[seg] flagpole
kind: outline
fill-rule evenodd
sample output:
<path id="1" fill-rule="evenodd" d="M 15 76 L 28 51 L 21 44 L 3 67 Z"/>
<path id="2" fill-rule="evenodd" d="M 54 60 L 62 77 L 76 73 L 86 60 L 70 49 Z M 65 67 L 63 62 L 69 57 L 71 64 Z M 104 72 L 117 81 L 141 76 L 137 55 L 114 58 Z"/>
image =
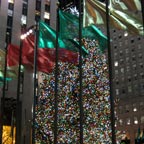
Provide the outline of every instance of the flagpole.
<path id="1" fill-rule="evenodd" d="M 19 144 L 21 139 L 21 128 L 20 130 L 21 126 L 21 115 L 20 100 L 20 86 L 21 76 L 21 72 L 22 58 L 22 52 L 23 42 L 21 38 L 20 37 L 20 42 L 19 57 L 19 63 L 18 76 L 17 89 L 17 93 L 16 108 L 16 144 Z M 23 29 L 21 33 L 22 35 L 23 33 Z"/>
<path id="2" fill-rule="evenodd" d="M 141 0 L 141 9 L 142 15 L 143 27 L 143 33 L 144 31 L 144 0 Z"/>
<path id="3" fill-rule="evenodd" d="M 59 68 L 58 61 L 58 37 L 59 23 L 59 3 L 57 3 L 57 11 L 56 26 L 56 52 L 55 67 L 55 96 L 54 101 L 55 99 L 54 104 L 55 113 L 54 116 L 54 144 L 57 144 L 58 127 L 58 117 L 57 119 L 58 113 L 58 66 Z"/>
<path id="4" fill-rule="evenodd" d="M 4 73 L 3 88 L 3 90 L 1 102 L 1 117 L 0 132 L 0 143 L 2 144 L 2 140 L 3 128 L 4 118 L 4 114 L 5 100 L 5 94 L 6 82 L 7 68 L 7 55 L 8 51 L 7 50 L 9 42 L 9 38 L 8 36 L 8 41 L 6 46 L 5 49 L 5 58 Z"/>
<path id="5" fill-rule="evenodd" d="M 108 56 L 109 72 L 109 81 L 110 85 L 109 83 L 110 89 L 110 98 L 111 114 L 111 121 L 112 137 L 112 144 L 116 144 L 116 140 L 115 129 L 115 122 L 114 107 L 114 101 L 112 87 L 113 89 L 112 82 L 113 77 L 112 74 L 112 67 L 111 52 L 110 40 L 110 36 L 109 21 L 110 23 L 109 18 L 109 10 L 108 6 L 109 4 L 109 0 L 106 0 L 106 21 L 107 33 L 108 43 L 107 41 L 108 45 L 107 44 L 108 48 Z"/>
<path id="6" fill-rule="evenodd" d="M 83 144 L 83 104 L 82 89 L 82 71 L 83 73 L 82 64 L 82 45 L 81 41 L 82 37 L 82 33 L 81 29 L 82 31 L 81 14 L 82 14 L 81 11 L 81 0 L 79 0 L 79 47 L 80 45 L 79 52 L 79 76 L 80 86 L 79 97 L 79 101 L 80 115 L 80 144 Z"/>
<path id="7" fill-rule="evenodd" d="M 36 33 L 35 37 L 35 41 L 34 54 L 34 90 L 33 105 L 33 118 L 32 133 L 32 144 L 35 144 L 35 112 L 36 104 L 37 90 L 37 50 L 38 52 L 37 48 L 38 50 L 38 45 L 39 31 L 39 23 L 37 20 L 36 25 L 35 33 Z"/>

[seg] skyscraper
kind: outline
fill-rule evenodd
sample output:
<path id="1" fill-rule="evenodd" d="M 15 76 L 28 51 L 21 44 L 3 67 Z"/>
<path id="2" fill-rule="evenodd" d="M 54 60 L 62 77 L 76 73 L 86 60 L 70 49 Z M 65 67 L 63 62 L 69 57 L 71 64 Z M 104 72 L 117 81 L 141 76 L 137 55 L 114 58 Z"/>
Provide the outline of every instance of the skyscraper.
<path id="1" fill-rule="evenodd" d="M 116 112 L 117 118 L 116 122 L 117 128 L 129 137 L 133 144 L 139 125 L 143 130 L 144 126 L 144 116 L 143 112 L 144 108 L 144 100 L 143 102 L 144 94 L 144 55 L 143 45 L 144 43 L 143 37 L 129 34 L 128 33 L 128 37 L 124 31 L 120 31 L 116 29 L 111 29 L 110 34 L 112 41 L 111 43 L 113 67 L 112 65 L 113 83 L 113 91 L 116 103 Z M 0 48 L 3 50 L 8 42 L 19 45 L 20 43 L 21 28 L 28 28 L 36 23 L 36 20 L 40 19 L 44 20 L 48 24 L 50 24 L 54 29 L 56 26 L 56 0 L 47 0 L 43 1 L 39 0 L 21 0 L 23 1 L 15 0 L 9 0 L 5 1 L 1 1 L 0 16 L 1 21 L 0 26 Z M 21 127 L 22 131 L 21 136 L 21 141 L 25 141 L 25 143 L 29 143 L 31 135 L 30 130 L 31 126 L 32 114 L 31 112 L 33 100 L 33 81 L 32 72 L 31 74 L 26 71 L 24 72 L 23 79 L 21 82 L 21 92 L 20 99 L 22 102 L 22 113 L 21 120 L 22 118 Z M 15 79 L 11 82 L 7 84 L 6 97 L 16 99 L 17 91 L 17 79 Z M 61 8 L 66 9 L 70 6 L 74 4 L 78 7 L 77 1 L 66 1 L 66 0 L 61 3 Z M 106 35 L 106 27 L 100 27 Z M 140 18 L 141 13 L 137 14 Z M 1 94 L 2 97 L 2 91 Z"/>

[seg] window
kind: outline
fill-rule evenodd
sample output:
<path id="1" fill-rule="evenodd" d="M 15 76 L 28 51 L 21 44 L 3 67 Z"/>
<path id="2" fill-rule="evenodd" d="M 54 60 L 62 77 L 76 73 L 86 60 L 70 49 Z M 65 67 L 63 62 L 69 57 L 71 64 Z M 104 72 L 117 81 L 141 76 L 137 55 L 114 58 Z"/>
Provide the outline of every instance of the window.
<path id="1" fill-rule="evenodd" d="M 129 125 L 130 125 L 130 121 L 131 123 L 130 118 L 127 118 L 126 120 L 126 124 Z"/>
<path id="2" fill-rule="evenodd" d="M 139 44 L 138 47 L 139 51 L 141 48 L 141 44 Z"/>
<path id="3" fill-rule="evenodd" d="M 132 77 L 128 76 L 128 82 L 131 82 L 131 78 Z"/>
<path id="4" fill-rule="evenodd" d="M 120 56 L 124 55 L 123 54 L 122 50 L 121 52 L 120 50 Z"/>
<path id="5" fill-rule="evenodd" d="M 130 70 L 130 67 L 128 65 L 126 68 L 127 72 L 131 71 Z"/>
<path id="6" fill-rule="evenodd" d="M 44 19 L 48 19 L 49 21 L 50 17 L 50 13 L 46 12 L 44 12 Z"/>
<path id="7" fill-rule="evenodd" d="M 14 9 L 14 4 L 13 3 L 9 3 L 8 5 L 8 9 L 13 11 Z"/>
<path id="8" fill-rule="evenodd" d="M 141 52 L 138 56 L 141 60 L 142 59 L 142 55 L 143 56 Z"/>
<path id="9" fill-rule="evenodd" d="M 118 94 L 119 96 L 119 89 L 117 89 L 115 91 L 117 96 Z"/>
<path id="10" fill-rule="evenodd" d="M 41 10 L 41 1 L 37 0 L 36 1 L 36 10 L 40 12 Z"/>
<path id="11" fill-rule="evenodd" d="M 126 62 L 129 62 L 130 58 L 128 57 L 126 57 Z"/>
<path id="12" fill-rule="evenodd" d="M 137 110 L 137 106 L 134 102 L 133 107 L 133 112 L 136 112 Z"/>
<path id="13" fill-rule="evenodd" d="M 125 53 L 129 53 L 129 49 L 125 49 Z"/>
<path id="14" fill-rule="evenodd" d="M 119 66 L 118 65 L 118 61 L 115 61 L 114 64 L 115 67 Z"/>
<path id="15" fill-rule="evenodd" d="M 27 13 L 28 9 L 27 4 L 24 4 L 23 2 L 22 14 L 26 16 L 27 16 Z"/>
<path id="16" fill-rule="evenodd" d="M 126 109 L 126 113 L 130 112 L 129 104 L 128 106 L 127 104 L 125 108 L 126 108 L 125 111 Z"/>
<path id="17" fill-rule="evenodd" d="M 14 0 L 8 0 L 8 3 L 14 3 Z"/>
<path id="18" fill-rule="evenodd" d="M 123 125 L 123 120 L 121 118 L 119 121 L 120 126 L 121 125 Z"/>
<path id="19" fill-rule="evenodd" d="M 126 93 L 125 88 L 122 88 L 122 94 L 125 94 Z"/>
<path id="20" fill-rule="evenodd" d="M 45 23 L 49 25 L 50 24 L 50 20 L 48 19 L 43 20 L 45 21 Z"/>
<path id="21" fill-rule="evenodd" d="M 8 16 L 7 21 L 7 25 L 8 27 L 12 27 L 13 17 L 12 16 Z"/>
<path id="22" fill-rule="evenodd" d="M 121 47 L 122 46 L 122 42 L 119 42 L 119 46 Z"/>
<path id="23" fill-rule="evenodd" d="M 140 73 L 141 78 L 144 79 L 144 73 Z"/>
<path id="24" fill-rule="evenodd" d="M 143 63 L 140 63 L 140 67 L 143 68 Z"/>
<path id="25" fill-rule="evenodd" d="M 128 86 L 128 92 L 131 93 L 132 91 L 132 87 L 130 86 Z"/>
<path id="26" fill-rule="evenodd" d="M 27 21 L 27 17 L 24 15 L 22 15 L 21 20 L 21 25 L 26 25 Z"/>
<path id="27" fill-rule="evenodd" d="M 122 59 L 120 59 L 120 64 L 123 64 L 124 60 Z"/>
<path id="28" fill-rule="evenodd" d="M 135 61 L 136 59 L 135 55 L 133 56 L 132 57 L 132 61 Z"/>
<path id="29" fill-rule="evenodd" d="M 134 74 L 134 80 L 137 80 L 137 74 Z"/>
<path id="30" fill-rule="evenodd" d="M 124 73 L 124 68 L 122 68 L 120 69 L 121 73 Z"/>
<path id="31" fill-rule="evenodd" d="M 45 6 L 45 10 L 46 12 L 50 12 L 50 4 L 46 4 Z"/>
<path id="32" fill-rule="evenodd" d="M 115 75 L 118 75 L 118 70 L 115 70 Z"/>
<path id="33" fill-rule="evenodd" d="M 134 39 L 131 39 L 131 43 L 134 43 Z"/>
<path id="34" fill-rule="evenodd" d="M 133 65 L 133 70 L 136 70 L 136 64 Z"/>
<path id="35" fill-rule="evenodd" d="M 144 116 L 141 116 L 141 123 L 144 123 Z"/>
<path id="36" fill-rule="evenodd" d="M 144 110 L 144 103 L 142 102 L 140 102 L 140 110 Z"/>
<path id="37" fill-rule="evenodd" d="M 11 41 L 11 36 L 12 32 L 11 28 L 7 28 L 6 35 L 6 43 L 10 43 Z"/>
<path id="38" fill-rule="evenodd" d="M 138 124 L 138 118 L 136 117 L 134 117 L 134 124 Z"/>

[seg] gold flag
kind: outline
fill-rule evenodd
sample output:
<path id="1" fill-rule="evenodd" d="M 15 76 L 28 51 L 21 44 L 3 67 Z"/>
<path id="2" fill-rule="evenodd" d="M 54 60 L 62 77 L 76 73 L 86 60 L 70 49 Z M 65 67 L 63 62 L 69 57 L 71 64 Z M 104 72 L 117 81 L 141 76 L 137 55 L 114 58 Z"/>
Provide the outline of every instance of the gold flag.
<path id="1" fill-rule="evenodd" d="M 129 10 L 125 11 L 127 10 L 121 7 L 122 8 L 118 8 L 118 6 L 116 10 L 115 6 L 116 7 L 115 5 L 113 0 L 110 0 L 109 7 L 108 5 L 109 11 L 109 20 L 110 24 L 108 24 L 114 28 L 118 28 L 117 29 L 129 31 L 129 32 L 134 34 L 143 35 L 143 29 L 142 20 L 137 18 L 138 17 L 134 16 L 127 11 Z M 84 10 L 83 25 L 86 26 L 93 24 L 106 24 L 106 7 L 105 3 L 103 3 L 97 0 L 84 0 Z M 125 6 L 127 9 L 129 8 L 125 5 Z M 134 6 L 133 7 L 134 9 Z"/>

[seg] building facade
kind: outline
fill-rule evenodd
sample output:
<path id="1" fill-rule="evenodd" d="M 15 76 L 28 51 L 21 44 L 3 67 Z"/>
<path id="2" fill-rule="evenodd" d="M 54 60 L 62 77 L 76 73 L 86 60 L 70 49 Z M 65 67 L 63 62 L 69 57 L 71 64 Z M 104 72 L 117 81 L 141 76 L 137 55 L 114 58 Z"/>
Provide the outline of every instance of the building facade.
<path id="1" fill-rule="evenodd" d="M 138 36 L 129 34 L 126 36 L 124 31 L 120 31 L 115 29 L 111 29 L 110 35 L 112 40 L 111 44 L 112 60 L 113 64 L 112 68 L 113 80 L 113 92 L 116 103 L 116 129 L 121 130 L 131 140 L 131 144 L 135 144 L 134 143 L 137 133 L 139 126 L 143 131 L 144 127 L 144 112 L 143 114 L 144 106 L 144 49 L 143 51 L 144 40 L 142 36 Z M 4 49 L 9 42 L 18 45 L 20 44 L 21 28 L 28 28 L 35 24 L 38 19 L 44 20 L 48 24 L 50 24 L 55 30 L 56 24 L 56 15 L 57 1 L 55 0 L 18 0 L 6 0 L 8 1 L 1 0 L 0 17 L 1 21 L 0 26 L 0 48 Z M 21 132 L 19 141 L 22 143 L 30 143 L 31 139 L 31 128 L 32 116 L 33 94 L 33 73 L 30 73 L 25 70 L 22 85 L 22 91 L 20 95 L 21 107 L 21 113 L 22 111 L 21 120 Z M 17 78 L 8 83 L 5 97 L 9 99 L 16 100 L 17 94 Z M 70 1 L 64 1 L 64 5 L 60 5 L 65 9 L 67 4 L 72 2 Z M 106 32 L 106 28 L 103 28 L 102 31 Z M 1 99 L 3 95 L 1 88 Z"/>
<path id="2" fill-rule="evenodd" d="M 16 45 L 20 45 L 21 30 L 23 29 L 27 29 L 32 26 L 36 24 L 37 21 L 41 19 L 55 29 L 56 25 L 55 21 L 56 17 L 57 0 L 42 0 L 44 1 L 39 0 L 3 0 L 1 1 L 0 10 L 0 17 L 1 21 L 0 26 L 0 48 L 4 50 L 9 42 Z M 19 100 L 20 98 L 19 114 L 19 118 L 20 119 L 16 120 L 19 124 L 19 128 L 17 131 L 16 136 L 16 140 L 18 144 L 23 143 L 31 143 L 31 133 L 32 119 L 33 113 L 32 115 L 33 105 L 33 92 L 34 94 L 33 85 L 34 85 L 33 78 L 33 71 L 29 72 L 29 70 L 25 68 L 22 78 L 20 82 L 20 93 Z M 0 103 L 2 104 L 2 98 L 5 98 L 5 103 L 4 112 L 8 118 L 4 119 L 4 124 L 7 125 L 11 125 L 12 118 L 12 114 L 14 111 L 14 120 L 16 117 L 16 107 L 18 83 L 18 79 L 13 79 L 13 80 L 7 83 L 6 84 L 6 89 L 4 95 L 1 87 Z"/>

